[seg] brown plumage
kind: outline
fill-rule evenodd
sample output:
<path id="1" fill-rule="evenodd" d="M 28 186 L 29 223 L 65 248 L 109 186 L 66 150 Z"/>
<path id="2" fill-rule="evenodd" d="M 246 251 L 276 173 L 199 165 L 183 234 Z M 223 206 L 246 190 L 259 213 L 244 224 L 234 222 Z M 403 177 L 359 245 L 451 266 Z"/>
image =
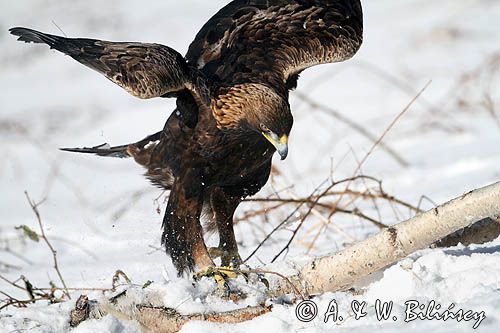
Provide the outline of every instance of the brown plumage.
<path id="1" fill-rule="evenodd" d="M 22 41 L 43 43 L 70 56 L 81 63 L 101 73 L 133 95 L 141 98 L 164 97 L 177 97 L 177 107 L 166 122 L 163 130 L 136 143 L 117 147 L 102 146 L 65 150 L 115 157 L 132 157 L 147 169 L 146 176 L 155 184 L 171 191 L 163 222 L 162 241 L 180 274 L 197 266 L 201 269 L 214 264 L 204 243 L 200 217 L 204 212 L 219 230 L 223 266 L 241 264 L 233 229 L 233 215 L 243 197 L 257 193 L 267 182 L 271 168 L 271 159 L 276 150 L 284 160 L 288 152 L 287 142 L 293 122 L 288 101 L 289 90 L 295 88 L 299 74 L 306 68 L 320 64 L 343 61 L 353 56 L 361 45 L 363 28 L 362 11 L 359 0 L 235 0 L 223 8 L 204 25 L 191 45 L 185 58 L 171 48 L 156 44 L 110 42 L 88 39 L 74 39 L 50 35 L 24 28 L 14 28 L 9 31 Z"/>

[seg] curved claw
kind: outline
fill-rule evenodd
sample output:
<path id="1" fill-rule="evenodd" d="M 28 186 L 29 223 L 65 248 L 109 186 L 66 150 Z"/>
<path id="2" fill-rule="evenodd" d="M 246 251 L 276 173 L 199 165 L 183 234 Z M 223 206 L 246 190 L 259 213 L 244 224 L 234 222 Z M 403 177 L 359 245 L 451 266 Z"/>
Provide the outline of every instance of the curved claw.
<path id="1" fill-rule="evenodd" d="M 199 280 L 203 277 L 213 278 L 218 285 L 222 288 L 229 289 L 229 286 L 227 282 L 231 279 L 235 279 L 239 275 L 243 275 L 247 281 L 248 279 L 246 274 L 239 271 L 231 267 L 208 267 L 207 269 L 194 274 L 194 279 Z"/>
<path id="2" fill-rule="evenodd" d="M 265 285 L 265 286 L 269 291 L 269 283 L 262 273 L 250 271 L 245 271 L 232 267 L 215 267 L 211 266 L 206 269 L 201 271 L 194 274 L 193 277 L 196 281 L 200 280 L 204 277 L 213 278 L 220 290 L 223 290 L 226 297 L 233 300 L 240 300 L 245 293 L 237 289 L 232 291 L 229 283 L 231 279 L 235 279 L 239 276 L 243 276 L 246 282 L 250 284 L 250 274 L 256 273 L 257 277 L 257 281 Z M 230 297 L 235 297 L 234 299 Z"/>

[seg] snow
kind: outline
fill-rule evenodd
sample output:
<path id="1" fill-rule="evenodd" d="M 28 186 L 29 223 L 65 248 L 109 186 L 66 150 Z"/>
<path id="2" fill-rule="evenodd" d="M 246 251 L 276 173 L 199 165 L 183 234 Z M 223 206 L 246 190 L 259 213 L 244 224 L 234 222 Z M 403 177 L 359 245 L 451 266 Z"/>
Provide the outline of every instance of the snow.
<path id="1" fill-rule="evenodd" d="M 25 240 L 15 226 L 26 225 L 38 231 L 34 216 L 24 196 L 25 189 L 35 201 L 46 199 L 40 208 L 46 231 L 56 250 L 62 273 L 69 287 L 109 288 L 114 271 L 122 269 L 135 285 L 129 292 L 124 307 L 145 301 L 174 308 L 183 314 L 212 311 L 226 311 L 265 301 L 265 286 L 256 282 L 248 285 L 240 278 L 232 283 L 247 292 L 249 297 L 239 304 L 221 299 L 214 282 L 205 279 L 195 286 L 189 280 L 176 278 L 175 270 L 159 247 L 161 218 L 156 208 L 165 209 L 160 190 L 150 187 L 133 161 L 68 154 L 56 148 L 92 146 L 108 142 L 112 145 L 134 141 L 159 130 L 176 103 L 170 99 L 138 101 L 92 71 L 46 47 L 19 43 L 6 32 L 9 27 L 25 26 L 56 34 L 60 33 L 54 22 L 68 35 L 106 39 L 157 42 L 171 46 L 183 54 L 200 26 L 227 1 L 150 1 L 146 4 L 131 0 L 112 1 L 78 0 L 63 3 L 53 0 L 7 1 L 0 6 L 0 85 L 2 92 L 0 111 L 1 152 L 0 169 L 0 274 L 15 281 L 22 273 L 36 286 L 45 287 L 52 281 L 59 285 L 46 244 Z M 298 91 L 356 121 L 378 137 L 430 79 L 431 85 L 383 140 L 410 164 L 404 168 L 381 149 L 376 149 L 362 168 L 363 173 L 382 179 L 387 192 L 416 205 L 423 194 L 437 204 L 500 179 L 500 129 L 499 38 L 500 2 L 484 0 L 406 0 L 364 1 L 365 43 L 353 60 L 342 64 L 319 66 L 302 73 Z M 190 321 L 181 332 L 225 332 L 272 331 L 324 332 L 329 331 L 370 332 L 380 327 L 385 331 L 472 332 L 473 321 L 404 321 L 405 301 L 416 300 L 427 305 L 432 299 L 446 308 L 453 302 L 460 309 L 486 312 L 478 332 L 497 332 L 500 322 L 500 239 L 484 245 L 420 251 L 358 285 L 365 291 L 360 296 L 349 292 L 328 293 L 315 298 L 320 316 L 308 324 L 296 320 L 295 307 L 275 302 L 272 312 L 249 322 L 235 325 Z M 373 143 L 329 115 L 311 109 L 292 92 L 291 103 L 296 121 L 290 139 L 290 153 L 287 161 L 274 161 L 283 174 L 262 190 L 266 193 L 293 185 L 296 195 L 311 193 L 329 174 L 333 164 L 335 180 L 349 177 Z M 41 302 L 24 309 L 9 309 L 0 311 L 0 332 L 68 332 L 68 315 L 80 293 L 72 292 L 72 301 L 50 306 Z M 306 254 L 307 243 L 315 236 L 313 227 L 318 221 L 311 218 L 292 245 L 284 262 L 282 257 L 271 268 L 282 273 L 293 272 L 293 264 L 340 249 L 351 240 L 330 228 L 323 232 L 311 252 Z M 270 216 L 268 222 L 253 220 L 235 226 L 242 257 L 248 256 L 265 236 L 292 211 L 286 209 Z M 141 332 L 138 324 L 108 316 L 81 324 L 74 332 Z M 253 268 L 269 262 L 284 245 L 297 224 L 292 223 L 273 237 L 249 263 Z M 356 241 L 377 232 L 377 228 L 346 215 L 334 218 L 334 223 Z M 358 205 L 373 217 L 380 213 L 383 223 L 391 224 L 412 216 L 408 211 L 395 211 L 385 202 L 376 210 L 370 202 Z M 376 300 L 393 301 L 398 321 L 379 322 L 373 313 Z M 322 316 L 334 298 L 346 320 L 340 324 L 324 323 Z M 348 311 L 353 300 L 368 302 L 368 316 L 356 321 Z M 0 290 L 23 299 L 25 295 L 0 280 Z M 253 204 L 245 203 L 238 212 L 241 217 Z M 102 299 L 102 292 L 89 292 L 89 298 Z M 1 263 L 8 263 L 21 269 L 4 269 Z M 423 208 L 433 208 L 432 203 L 424 199 Z M 216 245 L 217 237 L 211 236 L 207 242 Z M 141 287 L 148 281 L 155 281 L 147 289 Z"/>

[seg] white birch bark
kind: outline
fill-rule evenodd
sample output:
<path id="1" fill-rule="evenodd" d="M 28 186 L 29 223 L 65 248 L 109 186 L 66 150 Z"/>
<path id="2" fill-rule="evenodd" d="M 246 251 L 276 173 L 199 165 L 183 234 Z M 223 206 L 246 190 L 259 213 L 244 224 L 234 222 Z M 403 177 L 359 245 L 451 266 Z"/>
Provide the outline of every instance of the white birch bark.
<path id="1" fill-rule="evenodd" d="M 300 273 L 294 276 L 290 277 L 290 281 L 305 295 L 342 290 L 349 287 L 358 280 L 404 258 L 414 252 L 425 248 L 456 231 L 483 219 L 500 215 L 500 182 L 472 191 L 453 200 L 415 217 L 386 229 L 367 239 L 336 253 L 315 259 L 301 268 Z M 292 293 L 293 289 L 288 281 L 278 279 L 273 285 L 273 291 L 278 295 Z"/>

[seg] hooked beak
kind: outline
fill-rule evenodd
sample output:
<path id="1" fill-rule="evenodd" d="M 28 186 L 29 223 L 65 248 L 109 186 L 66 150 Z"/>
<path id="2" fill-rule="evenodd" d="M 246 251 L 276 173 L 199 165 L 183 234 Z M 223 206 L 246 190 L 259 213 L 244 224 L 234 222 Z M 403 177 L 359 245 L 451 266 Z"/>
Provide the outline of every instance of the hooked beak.
<path id="1" fill-rule="evenodd" d="M 288 136 L 286 135 L 281 136 L 283 137 L 279 137 L 273 132 L 262 132 L 262 134 L 276 149 L 280 156 L 282 161 L 283 160 L 287 158 L 288 153 Z"/>

